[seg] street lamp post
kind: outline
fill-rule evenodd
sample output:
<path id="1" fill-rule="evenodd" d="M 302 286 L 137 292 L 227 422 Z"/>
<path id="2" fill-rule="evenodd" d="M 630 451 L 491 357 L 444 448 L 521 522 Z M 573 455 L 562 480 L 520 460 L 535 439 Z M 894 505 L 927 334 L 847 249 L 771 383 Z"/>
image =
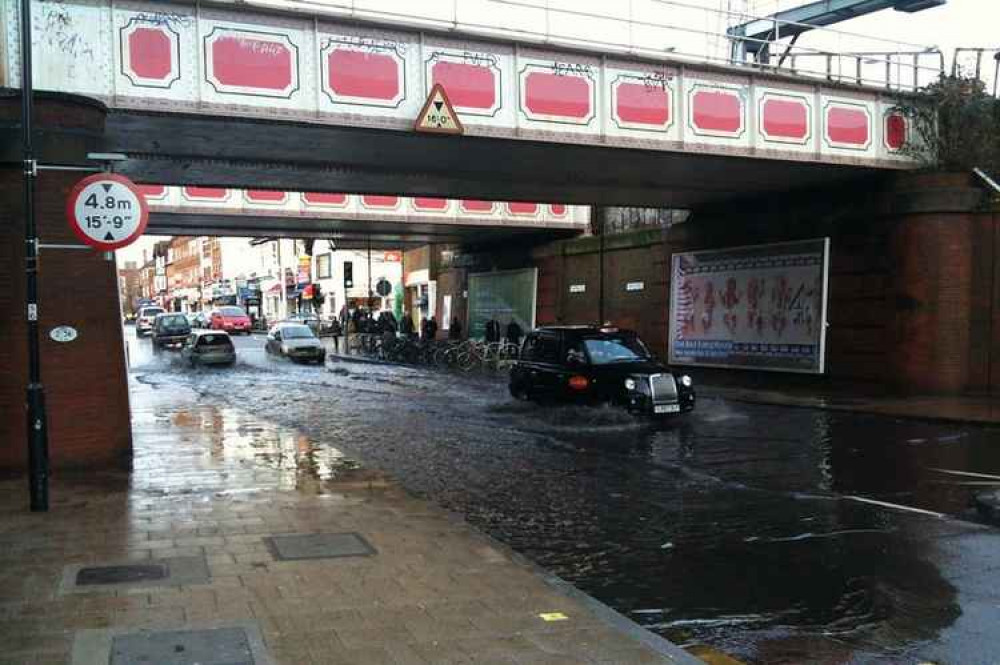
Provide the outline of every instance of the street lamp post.
<path id="1" fill-rule="evenodd" d="M 41 381 L 38 312 L 38 240 L 34 204 L 37 169 L 33 146 L 33 92 L 30 0 L 21 0 L 20 8 L 23 182 L 25 229 L 25 261 L 28 358 L 28 383 L 26 392 L 30 506 L 32 511 L 41 512 L 47 511 L 49 506 L 49 462 L 44 388 Z"/>

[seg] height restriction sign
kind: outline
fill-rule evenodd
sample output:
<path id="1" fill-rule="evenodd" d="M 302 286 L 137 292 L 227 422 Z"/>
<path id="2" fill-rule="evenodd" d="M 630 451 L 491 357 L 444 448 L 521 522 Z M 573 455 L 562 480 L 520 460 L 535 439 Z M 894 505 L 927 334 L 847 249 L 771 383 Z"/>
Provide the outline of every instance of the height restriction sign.
<path id="1" fill-rule="evenodd" d="M 84 178 L 73 187 L 68 198 L 66 210 L 68 221 L 75 234 L 85 243 L 98 249 L 108 251 L 129 245 L 142 235 L 148 223 L 148 208 L 144 197 L 133 182 L 123 176 L 107 173 L 101 173 Z"/>

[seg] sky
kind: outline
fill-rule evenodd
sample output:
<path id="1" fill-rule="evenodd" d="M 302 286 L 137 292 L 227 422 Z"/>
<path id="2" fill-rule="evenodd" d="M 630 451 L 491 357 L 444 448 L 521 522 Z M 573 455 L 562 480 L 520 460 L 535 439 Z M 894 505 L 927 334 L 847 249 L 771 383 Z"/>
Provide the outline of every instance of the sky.
<path id="1" fill-rule="evenodd" d="M 902 43 L 940 48 L 946 54 L 947 66 L 951 67 L 952 53 L 956 47 L 1000 47 L 1000 0 L 949 0 L 945 6 L 911 14 L 886 10 L 838 24 L 833 32 L 813 31 L 802 36 L 797 43 L 810 48 L 845 51 L 892 47 L 911 48 Z M 676 0 L 682 5 L 698 5 L 707 9 L 738 7 L 745 1 L 751 14 L 760 15 L 804 4 L 805 0 Z M 517 7 L 519 3 L 540 7 L 547 3 L 554 8 L 562 5 L 575 8 L 583 6 L 608 7 L 602 0 L 551 0 L 535 2 L 531 0 L 508 0 L 508 7 Z M 141 263 L 143 250 L 150 251 L 157 238 L 144 237 L 129 247 L 117 252 L 119 266 L 126 261 Z M 671 4 L 671 0 L 641 0 L 663 14 L 662 21 L 669 22 L 676 12 L 684 9 Z M 422 6 L 409 0 L 403 5 L 399 5 L 400 0 L 358 0 L 355 4 L 376 8 L 382 5 L 404 6 L 414 8 Z M 457 0 L 458 4 L 478 5 L 489 8 L 489 0 Z M 502 12 L 484 11 L 475 19 L 502 16 Z M 705 36 L 703 45 L 707 53 L 713 46 Z M 344 0 L 329 0 L 330 6 L 343 4 Z M 439 0 L 426 6 L 450 4 Z M 847 33 L 874 37 L 876 41 Z M 504 7 L 504 0 L 500 0 L 496 7 Z M 562 21 L 573 20 L 563 16 Z"/>

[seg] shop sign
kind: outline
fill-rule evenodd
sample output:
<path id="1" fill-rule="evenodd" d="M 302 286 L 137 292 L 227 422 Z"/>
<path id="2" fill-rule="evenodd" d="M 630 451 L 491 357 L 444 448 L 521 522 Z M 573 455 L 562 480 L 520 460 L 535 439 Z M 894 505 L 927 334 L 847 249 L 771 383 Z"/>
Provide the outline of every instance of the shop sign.
<path id="1" fill-rule="evenodd" d="M 311 280 L 311 257 L 307 255 L 303 256 L 300 256 L 298 262 L 298 284 L 308 284 Z"/>

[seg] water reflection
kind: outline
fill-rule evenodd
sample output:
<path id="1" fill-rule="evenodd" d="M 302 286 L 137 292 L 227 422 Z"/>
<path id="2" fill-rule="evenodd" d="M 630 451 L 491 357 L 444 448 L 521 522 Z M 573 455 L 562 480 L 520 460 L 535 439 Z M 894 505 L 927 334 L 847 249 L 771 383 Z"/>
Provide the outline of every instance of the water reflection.
<path id="1" fill-rule="evenodd" d="M 391 472 L 410 490 L 430 497 L 622 612 L 677 641 L 710 643 L 753 663 L 915 662 L 929 653 L 953 653 L 982 636 L 967 610 L 971 599 L 990 592 L 993 562 L 980 551 L 1000 551 L 996 532 L 846 500 L 841 495 L 860 494 L 964 515 L 969 488 L 936 487 L 928 468 L 1000 470 L 1000 453 L 989 430 L 937 425 L 846 413 L 745 405 L 706 398 L 693 415 L 659 428 L 614 409 L 548 408 L 511 401 L 500 384 L 415 372 L 393 374 L 391 368 L 337 368 L 336 372 L 283 367 L 213 376 L 167 371 L 146 373 L 143 380 L 202 391 L 199 406 L 186 409 L 177 425 L 191 432 L 187 445 L 209 440 L 196 464 L 226 470 L 229 485 L 264 483 L 309 493 L 331 491 L 331 483 L 371 482 L 353 460 L 353 454 Z M 158 464 L 183 462 L 183 451 L 161 450 L 153 456 Z M 982 615 L 996 619 L 997 601 L 982 601 Z M 987 644 L 984 651 L 1000 657 L 1000 645 Z"/>

